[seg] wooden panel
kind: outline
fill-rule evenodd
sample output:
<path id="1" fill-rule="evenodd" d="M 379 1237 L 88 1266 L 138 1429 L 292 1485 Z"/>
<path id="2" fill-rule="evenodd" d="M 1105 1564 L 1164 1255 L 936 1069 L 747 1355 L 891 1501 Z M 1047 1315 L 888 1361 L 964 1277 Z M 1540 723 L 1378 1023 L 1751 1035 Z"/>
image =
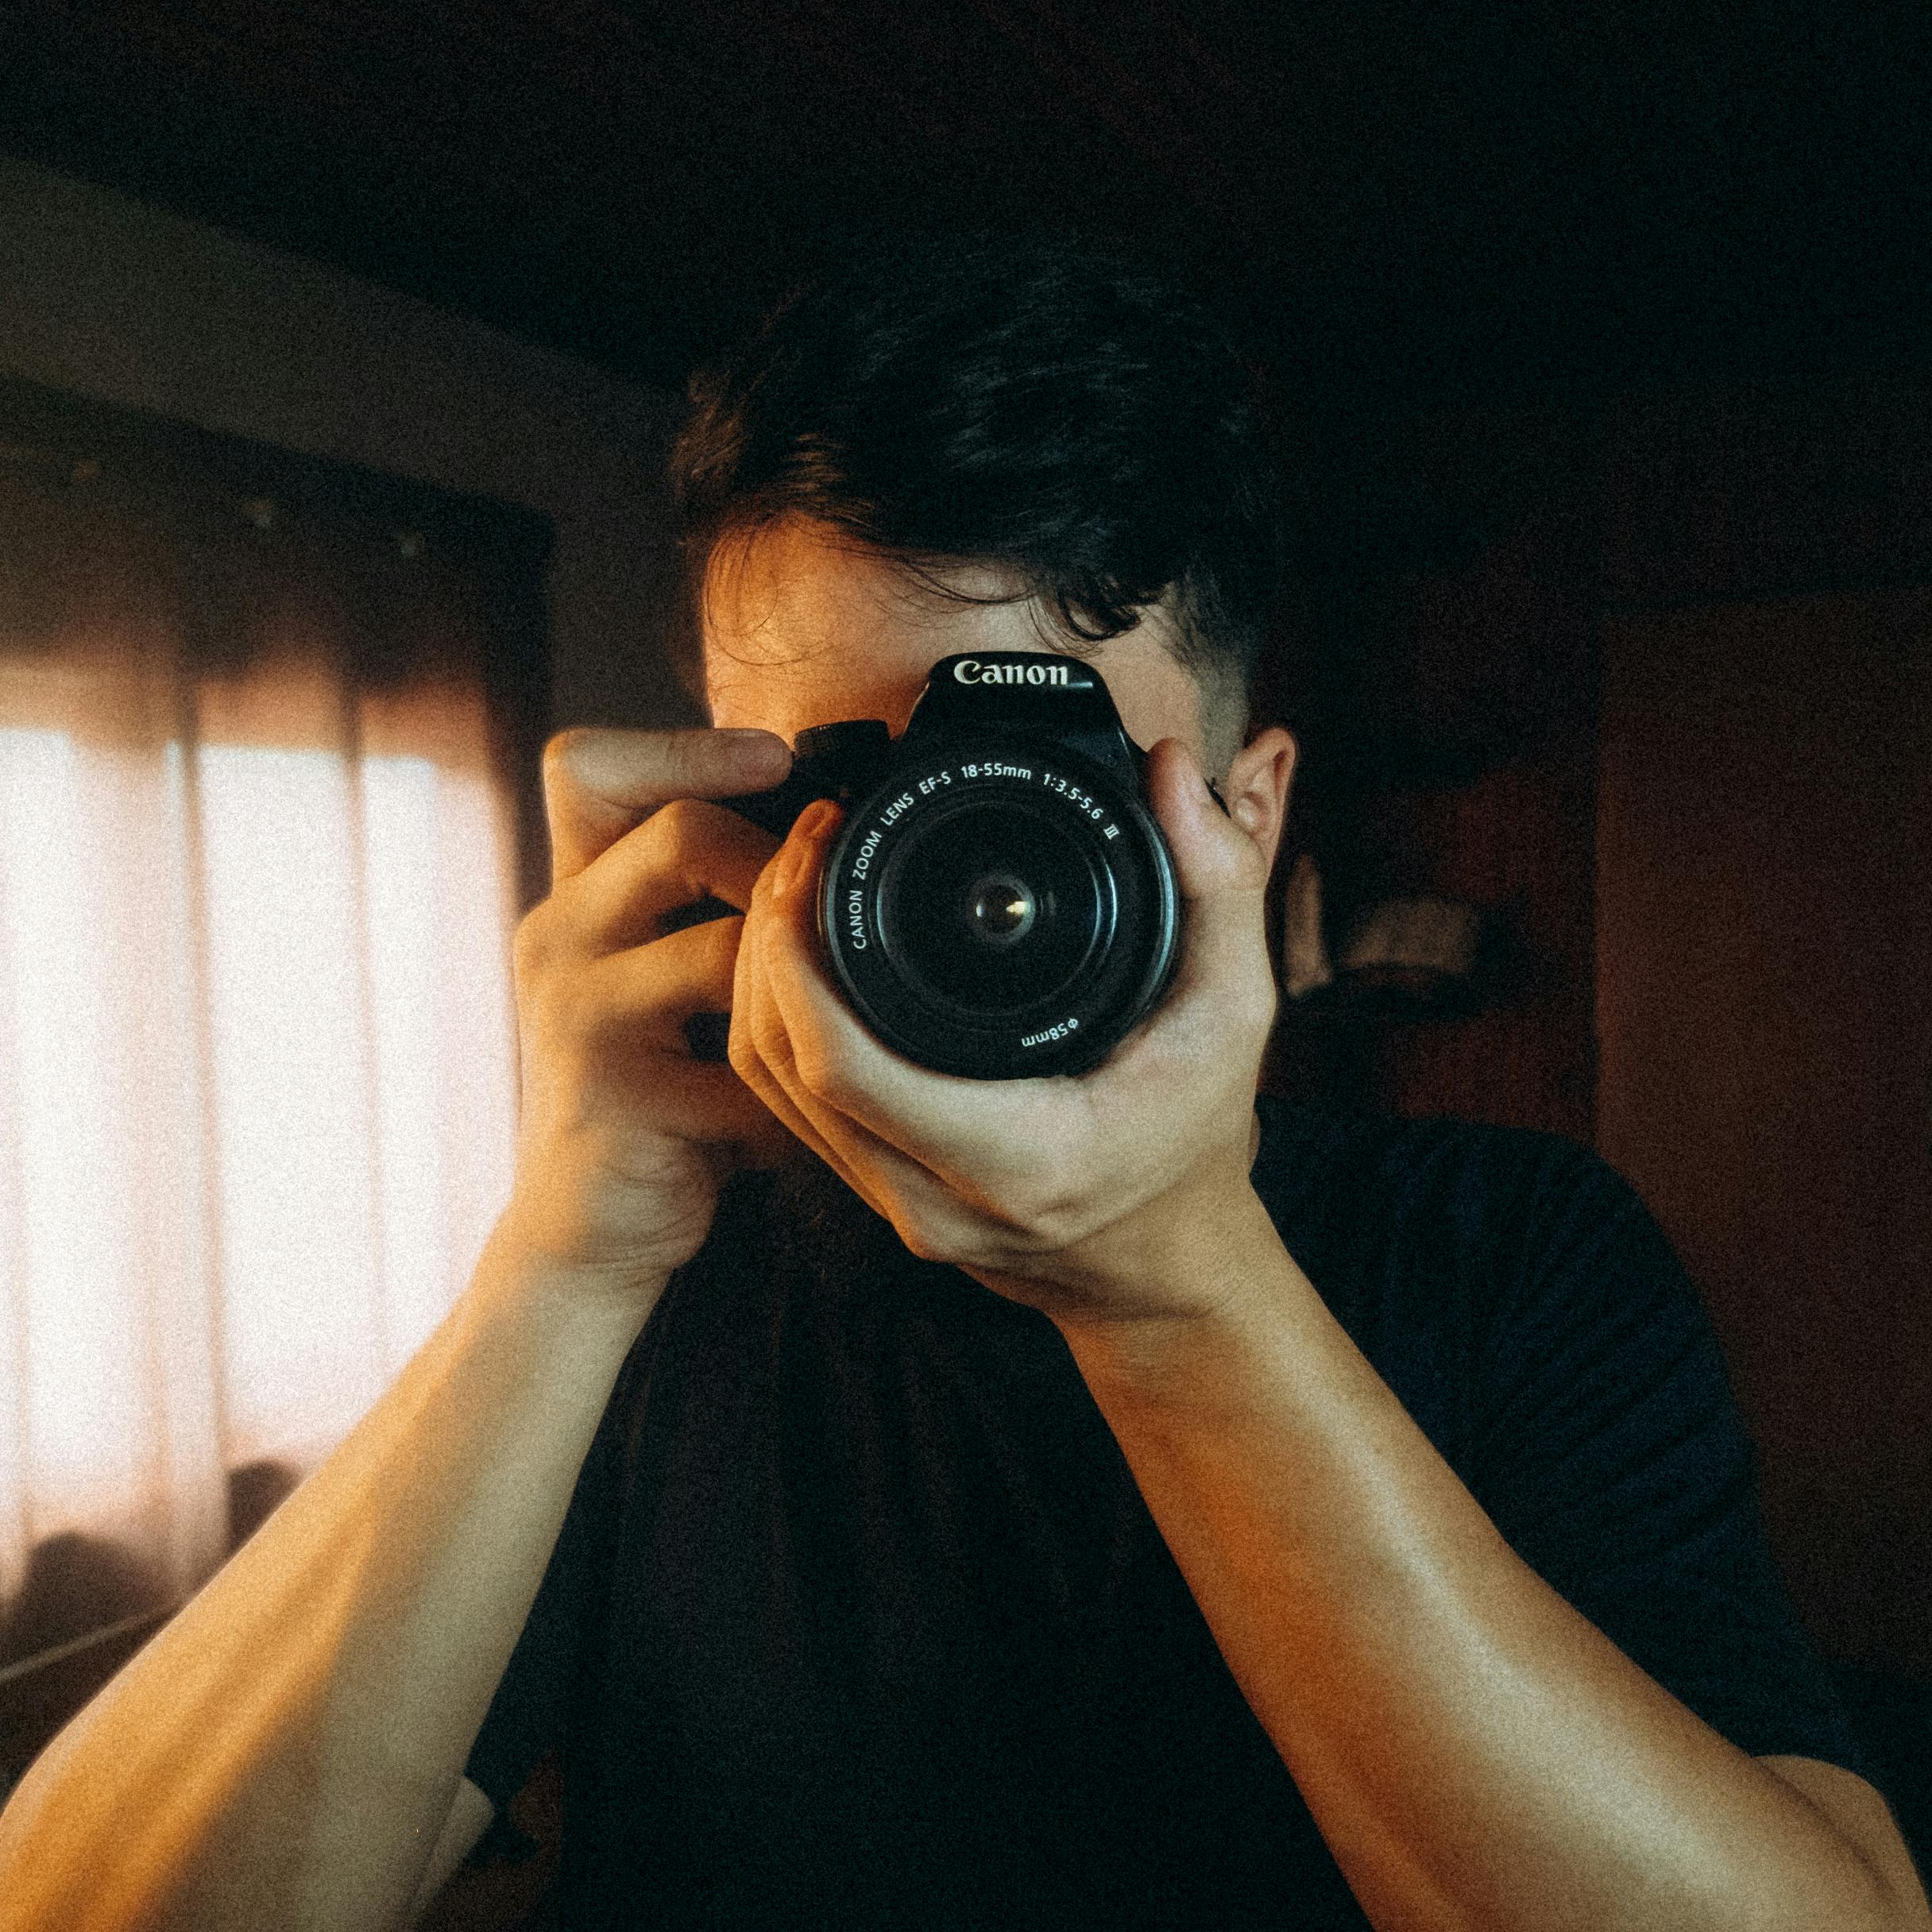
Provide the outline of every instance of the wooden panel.
<path id="1" fill-rule="evenodd" d="M 1837 1654 L 1922 1675 L 1932 1671 L 1932 593 L 1920 590 L 1624 616 L 1608 624 L 1597 864 L 1598 1145 L 1649 1200 L 1707 1296 L 1762 1455 L 1767 1516 L 1787 1576 L 1820 1636 Z"/>

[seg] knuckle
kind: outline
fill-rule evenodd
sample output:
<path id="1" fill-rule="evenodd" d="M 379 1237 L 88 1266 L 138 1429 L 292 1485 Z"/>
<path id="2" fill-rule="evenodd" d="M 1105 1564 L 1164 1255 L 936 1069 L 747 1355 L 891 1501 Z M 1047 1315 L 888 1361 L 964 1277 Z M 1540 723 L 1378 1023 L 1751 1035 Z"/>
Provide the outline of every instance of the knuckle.
<path id="1" fill-rule="evenodd" d="M 512 966 L 520 986 L 537 976 L 551 956 L 554 946 L 554 915 L 546 913 L 550 902 L 545 900 L 522 916 L 513 931 L 512 949 Z"/>
<path id="2" fill-rule="evenodd" d="M 664 796 L 673 798 L 693 789 L 701 791 L 715 785 L 717 755 L 713 744 L 715 733 L 705 728 L 665 730 L 651 733 L 651 755 L 658 785 Z"/>
<path id="3" fill-rule="evenodd" d="M 763 1066 L 775 1069 L 783 1067 L 793 1061 L 790 1040 L 776 1013 L 764 1002 L 752 1017 L 746 1029 L 748 1037 L 748 1049 Z"/>
<path id="4" fill-rule="evenodd" d="M 728 1034 L 726 1049 L 728 1063 L 741 1080 L 750 1084 L 763 1072 L 763 1065 L 752 1037 L 751 1029 L 734 1018 Z"/>
<path id="5" fill-rule="evenodd" d="M 574 752 L 585 735 L 582 727 L 569 727 L 552 734 L 543 744 L 540 760 L 541 770 L 547 792 L 551 792 L 571 775 Z"/>
<path id="6" fill-rule="evenodd" d="M 566 997 L 556 977 L 542 978 L 526 988 L 521 1016 L 526 1042 L 531 1052 L 539 1059 L 555 1059 L 563 1042 L 571 1036 L 574 1003 Z"/>
<path id="7" fill-rule="evenodd" d="M 675 786 L 702 785 L 707 782 L 717 755 L 713 748 L 714 734 L 704 728 L 667 732 L 659 739 L 659 750 L 667 781 Z"/>
<path id="8" fill-rule="evenodd" d="M 951 1245 L 942 1238 L 937 1231 L 915 1223 L 899 1230 L 902 1243 L 915 1259 L 926 1262 L 945 1264 L 951 1259 Z"/>
<path id="9" fill-rule="evenodd" d="M 904 1202 L 896 1204 L 891 1219 L 902 1243 L 916 1260 L 949 1265 L 968 1257 L 974 1244 L 961 1238 L 960 1230 L 947 1225 L 949 1215 L 929 1204 L 915 1208 Z"/>
<path id="10" fill-rule="evenodd" d="M 1093 1190 L 1082 1163 L 1072 1160 L 1047 1171 L 1010 1175 L 1001 1191 L 1001 1219 L 1010 1236 L 1029 1250 L 1050 1250 L 1080 1239 L 1091 1231 L 1095 1214 Z"/>
<path id="11" fill-rule="evenodd" d="M 674 871 L 684 868 L 706 842 L 708 807 L 688 798 L 675 798 L 666 803 L 646 823 L 651 828 L 649 836 L 662 869 Z"/>
<path id="12" fill-rule="evenodd" d="M 642 728 L 578 725 L 563 728 L 546 740 L 539 759 L 546 794 L 554 802 L 562 793 L 579 793 L 628 811 L 639 810 L 672 794 L 689 776 L 689 761 L 678 748 L 681 734 Z"/>
<path id="13" fill-rule="evenodd" d="M 850 1092 L 850 1084 L 836 1058 L 814 1044 L 794 1049 L 793 1062 L 798 1079 L 813 1094 L 836 1105 Z"/>
<path id="14" fill-rule="evenodd" d="M 744 919 L 743 914 L 727 913 L 707 922 L 697 929 L 709 971 L 728 989 L 732 983 L 737 958 L 742 946 Z"/>
<path id="15" fill-rule="evenodd" d="M 1273 1027 L 1277 1009 L 1277 996 L 1272 983 L 1252 983 L 1243 988 L 1234 1002 L 1234 1018 L 1242 1032 L 1266 1034 Z"/>
<path id="16" fill-rule="evenodd" d="M 1087 1234 L 1089 1215 L 1087 1204 L 1058 1193 L 1021 1204 L 1012 1218 L 1014 1231 L 1034 1247 L 1051 1250 L 1071 1244 Z"/>
<path id="17" fill-rule="evenodd" d="M 570 961 L 545 972 L 531 987 L 526 1003 L 527 1014 L 543 1052 L 583 1057 L 621 1037 L 636 1018 L 636 1003 L 620 979 L 615 978 L 604 962 Z"/>
<path id="18" fill-rule="evenodd" d="M 1265 1034 L 1272 1030 L 1279 1012 L 1280 1004 L 1279 991 L 1271 973 L 1258 976 L 1251 987 L 1247 1007 L 1246 1017 L 1254 1030 Z"/>

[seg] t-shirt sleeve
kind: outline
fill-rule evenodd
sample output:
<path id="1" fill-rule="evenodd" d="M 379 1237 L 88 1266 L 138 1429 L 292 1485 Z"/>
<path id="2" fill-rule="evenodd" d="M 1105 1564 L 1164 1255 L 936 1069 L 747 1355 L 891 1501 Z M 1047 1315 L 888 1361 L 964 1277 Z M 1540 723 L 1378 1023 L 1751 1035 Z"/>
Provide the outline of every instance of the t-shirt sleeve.
<path id="1" fill-rule="evenodd" d="M 1770 1555 L 1757 1504 L 1753 1459 L 1712 1328 L 1696 1290 L 1656 1223 L 1628 1184 L 1596 1157 L 1561 1142 L 1544 1142 L 1516 1204 L 1509 1285 L 1476 1346 L 1478 1401 L 1465 1479 L 1518 1554 L 1631 1659 L 1722 1736 L 1750 1754 L 1818 1757 L 1872 1777 L 1820 1655 L 1805 1632 Z"/>
<path id="2" fill-rule="evenodd" d="M 489 1797 L 500 1818 L 547 1748 L 562 1741 L 584 1656 L 602 1604 L 620 1447 L 617 1432 L 636 1358 L 624 1370 L 584 1463 L 531 1609 L 468 1756 L 464 1774 Z"/>

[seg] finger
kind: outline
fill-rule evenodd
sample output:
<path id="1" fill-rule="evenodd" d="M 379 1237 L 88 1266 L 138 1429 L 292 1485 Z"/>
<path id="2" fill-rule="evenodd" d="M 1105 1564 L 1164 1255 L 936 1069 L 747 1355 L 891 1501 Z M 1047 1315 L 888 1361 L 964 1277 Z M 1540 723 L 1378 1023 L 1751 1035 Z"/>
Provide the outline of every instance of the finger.
<path id="1" fill-rule="evenodd" d="M 608 1043 L 600 1055 L 598 1073 L 602 1084 L 649 1095 L 647 1134 L 701 1144 L 752 1142 L 771 1127 L 770 1115 L 763 1103 L 728 1066 L 701 1061 L 684 1054 L 659 1050 L 647 1041 L 616 1037 Z"/>
<path id="2" fill-rule="evenodd" d="M 1013 1130 L 1017 1115 L 1054 1122 L 1044 1142 L 1068 1153 L 1084 1139 L 1074 1082 L 1041 1080 L 993 1083 L 940 1073 L 908 1061 L 882 1045 L 854 1016 L 826 976 L 817 941 L 816 901 L 825 852 L 837 833 L 837 813 L 802 821 L 792 841 L 759 882 L 746 924 L 734 993 L 734 1061 L 773 1109 L 919 1252 L 947 1252 L 945 1230 L 1007 1219 L 1010 1201 L 1025 1198 L 1025 1184 L 1037 1180 L 1037 1161 L 1023 1156 L 1040 1138 Z M 1003 1177 L 987 1169 L 987 1151 L 1012 1142 L 1014 1171 Z"/>
<path id="3" fill-rule="evenodd" d="M 780 854 L 759 883 L 745 927 L 754 959 L 748 964 L 742 949 L 736 1000 L 748 991 L 753 1003 L 748 1015 L 753 1044 L 798 1110 L 808 1115 L 849 1163 L 869 1162 L 906 1180 L 936 1175 L 930 1126 L 942 1112 L 950 1117 L 945 1124 L 971 1137 L 992 1101 L 987 1084 L 918 1068 L 887 1047 L 863 1025 L 829 982 L 823 967 L 817 928 L 816 887 L 840 817 L 829 805 L 803 813 Z"/>
<path id="4" fill-rule="evenodd" d="M 800 1076 L 775 1006 L 768 996 L 754 1002 L 747 1030 L 755 1046 L 756 1079 L 747 1083 L 798 1138 L 820 1155 L 877 1213 L 898 1224 L 895 1203 L 916 1198 L 934 1184 L 929 1171 L 812 1091 Z"/>
<path id="5" fill-rule="evenodd" d="M 553 884 L 575 876 L 597 856 L 661 806 L 677 798 L 720 798 L 775 786 L 789 771 L 790 753 L 781 738 L 762 731 L 576 729 L 560 732 L 547 743 L 542 759 L 545 806 L 551 850 Z"/>
<path id="6" fill-rule="evenodd" d="M 795 1103 L 782 1083 L 769 1068 L 763 1068 L 744 1082 L 747 1090 L 755 1095 L 760 1105 L 783 1125 L 790 1135 L 814 1153 L 871 1210 L 889 1221 L 892 1219 L 889 1204 L 871 1186 L 864 1171 L 843 1153 L 834 1140 L 826 1136 L 809 1115 Z"/>
<path id="7" fill-rule="evenodd" d="M 663 1050 L 678 1050 L 685 1022 L 697 1014 L 727 1012 L 732 1002 L 736 961 L 744 921 L 734 915 L 682 930 L 649 942 L 606 955 L 581 968 L 582 996 L 601 1014 L 587 1029 L 593 1044 L 607 1034 L 649 1041 Z"/>
<path id="8" fill-rule="evenodd" d="M 1184 919 L 1181 975 L 1186 982 L 1242 983 L 1268 970 L 1264 910 L 1267 872 L 1263 856 L 1251 838 L 1223 812 L 1208 790 L 1198 764 L 1181 740 L 1172 737 L 1159 741 L 1150 752 L 1147 780 L 1150 800 L 1173 852 Z"/>
<path id="9" fill-rule="evenodd" d="M 761 968 L 758 922 L 748 922 L 746 936 L 738 951 L 732 995 L 729 1057 L 732 1065 L 748 1088 L 798 1139 L 818 1155 L 873 1211 L 890 1219 L 886 1205 L 869 1187 L 864 1175 L 797 1101 L 779 1069 L 789 1067 L 790 1054 Z"/>
<path id="10" fill-rule="evenodd" d="M 1263 859 L 1254 840 L 1216 801 L 1193 754 L 1181 739 L 1171 737 L 1159 740 L 1149 752 L 1146 781 L 1150 802 L 1173 852 L 1183 896 L 1197 898 L 1229 891 L 1258 890 L 1266 884 Z"/>
<path id="11" fill-rule="evenodd" d="M 777 839 L 721 804 L 678 798 L 625 833 L 553 893 L 548 918 L 568 933 L 568 948 L 580 956 L 594 956 L 641 944 L 658 934 L 670 915 L 709 899 L 742 910 L 748 906 L 756 879 L 779 846 Z"/>
<path id="12" fill-rule="evenodd" d="M 697 1059 L 682 1034 L 683 1023 L 695 1012 L 721 1010 L 728 1003 L 740 918 L 698 927 L 582 965 L 554 983 L 537 1010 L 547 1017 L 535 1023 L 540 1035 L 562 1028 L 568 1042 L 545 1057 L 585 1065 L 597 1085 L 621 1089 L 642 1102 L 652 1127 L 689 1139 L 754 1138 L 770 1128 L 765 1111 L 727 1066 Z"/>

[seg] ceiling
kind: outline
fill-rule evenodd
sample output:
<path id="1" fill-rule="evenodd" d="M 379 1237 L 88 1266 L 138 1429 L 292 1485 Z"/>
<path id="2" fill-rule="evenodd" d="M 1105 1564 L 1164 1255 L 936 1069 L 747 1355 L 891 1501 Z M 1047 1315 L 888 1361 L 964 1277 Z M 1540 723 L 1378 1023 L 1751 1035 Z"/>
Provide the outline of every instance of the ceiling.
<path id="1" fill-rule="evenodd" d="M 1932 95 L 1924 0 L 1740 0 L 1236 6 L 1226 0 L 750 0 L 717 7 L 623 0 L 0 1 L 0 147 L 376 280 L 629 375 L 670 387 L 849 234 L 1041 218 L 1154 238 L 1200 263 L 1314 396 L 1417 399 L 1586 391 L 1658 378 L 1918 365 L 1932 357 L 1926 241 L 1932 212 L 1925 104 Z"/>

